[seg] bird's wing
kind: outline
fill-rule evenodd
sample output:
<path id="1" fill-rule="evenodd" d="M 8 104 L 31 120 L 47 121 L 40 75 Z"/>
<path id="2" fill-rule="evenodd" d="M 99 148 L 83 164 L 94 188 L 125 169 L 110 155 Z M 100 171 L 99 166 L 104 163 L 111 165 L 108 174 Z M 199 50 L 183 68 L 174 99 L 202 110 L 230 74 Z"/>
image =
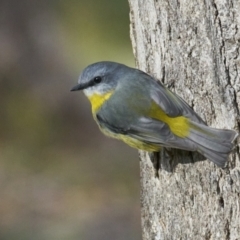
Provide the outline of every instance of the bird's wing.
<path id="1" fill-rule="evenodd" d="M 154 87 L 151 88 L 150 93 L 152 99 L 168 116 L 173 117 L 184 116 L 194 121 L 202 124 L 206 124 L 194 111 L 183 99 L 168 89 L 159 82 L 155 82 L 157 83 L 154 83 Z"/>
<path id="2" fill-rule="evenodd" d="M 165 123 L 149 118 L 143 117 L 142 117 L 134 124 L 132 124 L 128 130 L 128 135 L 139 140 L 150 144 L 154 144 L 164 146 L 162 145 L 167 145 L 168 140 L 174 137 L 169 128 Z"/>
<path id="3" fill-rule="evenodd" d="M 143 117 L 139 119 L 133 123 L 127 126 L 120 126 L 115 124 L 104 117 L 103 115 L 97 114 L 97 119 L 99 124 L 101 128 L 106 129 L 106 128 L 112 132 L 116 134 L 120 134 L 125 135 L 132 136 L 132 137 L 144 142 L 149 143 L 163 144 L 170 137 L 171 133 L 169 128 L 165 123 L 152 119 Z"/>
<path id="4" fill-rule="evenodd" d="M 139 118 L 137 121 L 124 128 L 125 127 L 120 127 L 115 125 L 99 115 L 96 116 L 99 122 L 100 127 L 104 129 L 106 128 L 115 134 L 119 134 L 128 135 L 128 136 L 143 142 L 147 144 L 152 144 L 156 146 L 160 146 L 169 147 L 179 148 L 187 150 L 192 150 L 194 145 L 187 140 L 189 139 L 180 138 L 173 134 L 167 124 L 163 122 L 150 118 L 144 117 Z"/>

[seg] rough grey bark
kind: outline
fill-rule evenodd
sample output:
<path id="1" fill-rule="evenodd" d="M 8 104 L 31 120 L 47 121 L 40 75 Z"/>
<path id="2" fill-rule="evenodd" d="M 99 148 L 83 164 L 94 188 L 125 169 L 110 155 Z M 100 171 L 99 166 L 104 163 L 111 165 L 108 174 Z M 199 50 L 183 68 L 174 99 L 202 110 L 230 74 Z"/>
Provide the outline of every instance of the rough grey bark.
<path id="1" fill-rule="evenodd" d="M 213 127 L 239 130 L 239 124 L 237 120 L 239 115 L 240 93 L 240 0 L 129 0 L 130 7 L 131 37 L 137 67 L 151 74 L 166 84 L 170 85 L 172 90 L 184 98 L 205 121 Z M 164 151 L 160 154 L 160 167 L 157 177 L 154 171 L 153 165 L 148 154 L 140 151 L 142 220 L 143 240 L 154 239 L 240 239 L 240 175 L 239 146 L 237 146 L 234 154 L 231 155 L 226 169 L 221 169 L 208 161 L 200 161 L 198 155 L 177 151 L 172 151 L 172 157 Z M 172 162 L 181 161 L 176 166 L 169 161 L 170 158 Z"/>

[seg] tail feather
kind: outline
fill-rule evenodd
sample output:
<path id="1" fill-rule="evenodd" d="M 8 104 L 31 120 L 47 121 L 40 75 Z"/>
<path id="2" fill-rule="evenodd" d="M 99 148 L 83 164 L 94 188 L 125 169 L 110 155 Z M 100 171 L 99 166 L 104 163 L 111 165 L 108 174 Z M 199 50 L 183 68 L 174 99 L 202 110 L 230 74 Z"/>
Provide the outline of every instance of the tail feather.
<path id="1" fill-rule="evenodd" d="M 195 143 L 197 147 L 197 151 L 219 166 L 223 167 L 228 159 L 228 156 L 234 146 L 233 142 L 237 138 L 238 134 L 237 132 L 233 130 L 229 130 L 215 129 L 198 123 L 192 122 L 191 123 L 191 127 L 190 134 L 188 138 L 193 142 Z"/>

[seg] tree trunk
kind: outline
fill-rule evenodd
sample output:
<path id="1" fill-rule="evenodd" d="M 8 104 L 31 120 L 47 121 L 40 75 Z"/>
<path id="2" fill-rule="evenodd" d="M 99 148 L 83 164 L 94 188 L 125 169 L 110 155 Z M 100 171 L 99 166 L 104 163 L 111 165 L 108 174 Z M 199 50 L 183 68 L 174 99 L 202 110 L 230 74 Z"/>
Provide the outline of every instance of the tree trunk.
<path id="1" fill-rule="evenodd" d="M 218 128 L 239 129 L 239 125 L 237 121 L 239 115 L 240 89 L 240 0 L 234 0 L 144 0 L 130 0 L 131 38 L 137 67 L 159 79 L 165 84 L 169 85 L 171 89 L 187 101 L 202 118 L 211 126 Z M 209 161 L 202 161 L 197 154 L 191 154 L 181 151 L 172 151 L 170 154 L 161 150 L 158 174 L 156 174 L 150 156 L 145 152 L 140 152 L 142 226 L 144 240 L 153 239 L 234 239 L 240 239 L 240 175 L 239 146 L 237 146 L 234 153 L 230 155 L 228 166 L 224 169 L 219 168 Z M 176 160 L 181 163 L 173 164 Z"/>

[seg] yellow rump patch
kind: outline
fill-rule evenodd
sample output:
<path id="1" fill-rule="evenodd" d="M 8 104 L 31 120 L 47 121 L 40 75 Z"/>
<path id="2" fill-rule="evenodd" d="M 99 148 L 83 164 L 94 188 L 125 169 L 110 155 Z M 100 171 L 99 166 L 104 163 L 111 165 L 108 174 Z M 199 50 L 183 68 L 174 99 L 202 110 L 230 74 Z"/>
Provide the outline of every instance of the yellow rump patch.
<path id="1" fill-rule="evenodd" d="M 172 133 L 174 133 L 176 136 L 184 138 L 185 137 L 189 135 L 189 130 L 190 126 L 189 121 L 186 117 L 182 116 L 176 117 L 171 117 L 166 114 L 155 102 L 153 102 L 149 113 L 150 117 L 161 121 L 167 124 L 169 127 Z"/>
<path id="2" fill-rule="evenodd" d="M 101 94 L 93 94 L 87 98 L 90 100 L 92 107 L 92 112 L 94 113 L 99 110 L 99 109 L 105 102 L 106 101 L 110 98 L 113 93 L 113 91 L 109 91 L 111 92 L 108 92 L 104 94 L 100 95 Z"/>

